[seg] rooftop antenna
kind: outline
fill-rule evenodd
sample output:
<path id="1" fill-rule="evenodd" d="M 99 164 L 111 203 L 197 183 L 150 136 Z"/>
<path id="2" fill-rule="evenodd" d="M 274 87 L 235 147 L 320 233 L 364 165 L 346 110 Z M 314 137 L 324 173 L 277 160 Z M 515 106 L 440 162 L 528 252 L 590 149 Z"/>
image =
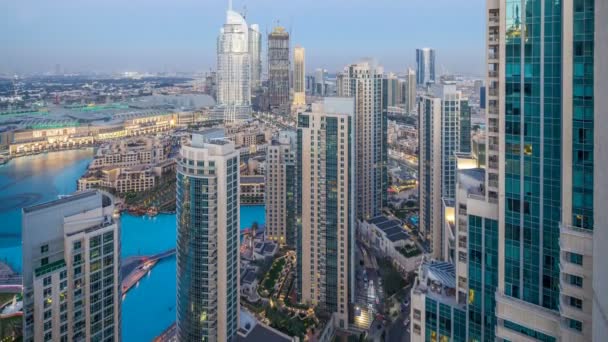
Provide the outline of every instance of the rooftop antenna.
<path id="1" fill-rule="evenodd" d="M 243 18 L 245 18 L 246 20 L 247 14 L 247 6 L 245 5 L 244 4 L 242 12 Z"/>

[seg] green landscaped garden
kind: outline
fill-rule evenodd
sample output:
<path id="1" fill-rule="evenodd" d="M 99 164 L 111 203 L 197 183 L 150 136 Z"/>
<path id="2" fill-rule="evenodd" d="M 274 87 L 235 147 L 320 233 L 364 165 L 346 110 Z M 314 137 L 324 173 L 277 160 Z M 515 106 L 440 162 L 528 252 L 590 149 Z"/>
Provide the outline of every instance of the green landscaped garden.
<path id="1" fill-rule="evenodd" d="M 311 318 L 306 318 L 303 320 L 297 317 L 291 317 L 288 313 L 276 308 L 271 308 L 267 308 L 265 313 L 267 318 L 270 320 L 270 325 L 274 328 L 287 334 L 291 336 L 298 336 L 302 341 L 306 333 L 307 329 L 315 324 Z"/>
<path id="2" fill-rule="evenodd" d="M 266 275 L 262 283 L 262 290 L 266 290 L 269 294 L 273 292 L 275 285 L 284 266 L 286 262 L 284 258 L 280 258 L 274 262 L 272 266 Z"/>
<path id="3" fill-rule="evenodd" d="M 421 253 L 420 249 L 415 245 L 406 245 L 406 246 L 398 248 L 397 249 L 401 254 L 407 258 L 414 257 L 420 255 Z"/>

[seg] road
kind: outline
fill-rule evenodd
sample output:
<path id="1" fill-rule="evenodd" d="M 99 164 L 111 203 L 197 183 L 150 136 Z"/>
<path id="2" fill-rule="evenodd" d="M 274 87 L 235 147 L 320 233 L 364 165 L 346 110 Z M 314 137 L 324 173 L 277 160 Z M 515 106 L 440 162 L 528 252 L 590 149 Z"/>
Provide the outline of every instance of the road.
<path id="1" fill-rule="evenodd" d="M 402 304 L 402 309 L 401 313 L 397 319 L 391 324 L 387 328 L 386 342 L 410 342 L 411 321 L 406 328 L 403 324 L 404 318 L 410 318 L 410 305 L 411 305 L 410 298 L 410 292 L 408 291 L 405 297 L 409 305 L 404 307 Z M 410 332 L 407 332 L 407 328 L 409 328 L 410 328 Z"/>

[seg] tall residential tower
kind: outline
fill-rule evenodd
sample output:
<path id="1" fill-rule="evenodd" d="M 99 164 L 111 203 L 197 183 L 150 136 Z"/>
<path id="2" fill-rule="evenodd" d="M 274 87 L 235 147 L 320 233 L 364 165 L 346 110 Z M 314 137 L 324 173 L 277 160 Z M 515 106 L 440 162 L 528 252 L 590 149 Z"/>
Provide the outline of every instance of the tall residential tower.
<path id="1" fill-rule="evenodd" d="M 354 169 L 355 161 L 354 103 L 352 98 L 326 98 L 321 102 L 313 103 L 311 110 L 298 114 L 297 152 L 298 168 L 297 174 L 299 200 L 298 205 L 299 238 L 298 251 L 298 287 L 301 301 L 315 305 L 329 313 L 338 313 L 338 326 L 344 329 L 348 328 L 349 303 L 353 303 L 354 293 L 354 267 L 353 263 L 354 253 Z"/>
<path id="2" fill-rule="evenodd" d="M 183 145 L 178 160 L 176 217 L 177 215 L 177 337 L 179 341 L 229 341 L 237 335 L 240 299 L 239 284 L 239 153 L 235 151 L 233 143 L 223 140 L 212 140 L 201 134 L 193 134 L 191 142 Z"/>
<path id="3" fill-rule="evenodd" d="M 296 244 L 295 237 L 296 232 L 295 228 L 296 220 L 296 176 L 295 172 L 296 166 L 295 154 L 296 150 L 296 138 L 294 132 L 284 131 L 279 133 L 278 138 L 272 140 L 271 144 L 267 147 L 266 168 L 265 202 L 266 204 L 266 226 L 265 230 L 267 238 L 277 241 L 282 245 L 286 244 L 294 248 Z"/>
<path id="4" fill-rule="evenodd" d="M 24 341 L 82 341 L 104 340 L 117 341 L 121 339 L 120 221 L 111 196 L 98 190 L 89 190 L 70 195 L 57 200 L 23 209 L 22 231 L 23 247 Z"/>
<path id="5" fill-rule="evenodd" d="M 360 63 L 347 66 L 339 78 L 340 83 L 338 96 L 354 97 L 355 103 L 355 136 L 357 148 L 356 163 L 357 217 L 366 220 L 380 215 L 383 206 L 386 202 L 386 195 L 388 186 L 387 173 L 387 116 L 383 110 L 382 97 L 382 88 L 383 68 L 372 61 L 365 61 Z"/>

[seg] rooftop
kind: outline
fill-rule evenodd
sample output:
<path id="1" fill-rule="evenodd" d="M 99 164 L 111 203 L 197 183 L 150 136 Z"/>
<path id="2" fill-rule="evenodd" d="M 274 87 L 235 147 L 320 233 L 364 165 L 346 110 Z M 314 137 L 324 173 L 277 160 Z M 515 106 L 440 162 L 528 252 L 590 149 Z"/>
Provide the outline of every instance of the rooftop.
<path id="1" fill-rule="evenodd" d="M 265 181 L 265 177 L 263 176 L 259 176 L 255 175 L 257 176 L 241 176 L 240 179 L 240 184 L 259 183 L 264 183 Z"/>
<path id="2" fill-rule="evenodd" d="M 393 241 L 406 240 L 410 237 L 403 229 L 400 220 L 392 220 L 384 216 L 377 216 L 368 221 L 371 224 L 373 224 L 383 231 L 389 240 Z"/>
<path id="3" fill-rule="evenodd" d="M 23 208 L 23 213 L 29 213 L 40 210 L 72 202 L 80 200 L 86 198 L 97 196 L 99 192 L 96 190 L 85 190 L 87 191 L 77 192 L 72 195 L 62 197 L 56 200 L 51 201 L 36 205 L 28 207 Z"/>

